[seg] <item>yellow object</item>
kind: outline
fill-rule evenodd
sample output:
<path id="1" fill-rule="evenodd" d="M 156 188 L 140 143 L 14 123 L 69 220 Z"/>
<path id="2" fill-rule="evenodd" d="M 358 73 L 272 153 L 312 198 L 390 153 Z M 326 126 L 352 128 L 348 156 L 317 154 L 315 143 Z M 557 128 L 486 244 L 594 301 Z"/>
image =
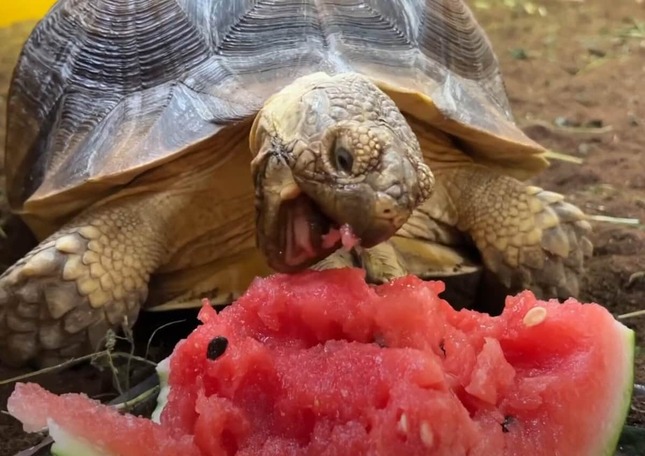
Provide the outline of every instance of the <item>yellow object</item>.
<path id="1" fill-rule="evenodd" d="M 37 20 L 43 17 L 56 2 L 56 0 L 25 0 L 21 1 L 13 0 L 0 0 L 0 27 L 5 27 L 17 22 L 32 20 Z"/>

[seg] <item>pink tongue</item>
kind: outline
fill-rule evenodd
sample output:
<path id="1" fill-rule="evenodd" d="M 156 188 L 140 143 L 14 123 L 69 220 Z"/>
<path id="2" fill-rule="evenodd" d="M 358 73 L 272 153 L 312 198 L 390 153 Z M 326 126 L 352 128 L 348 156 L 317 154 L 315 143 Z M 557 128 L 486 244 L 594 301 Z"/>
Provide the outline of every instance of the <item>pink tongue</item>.
<path id="1" fill-rule="evenodd" d="M 310 228 L 309 223 L 305 216 L 300 213 L 297 214 L 294 222 L 295 240 L 296 245 L 302 249 L 308 256 L 315 256 L 315 250 L 312 245 L 310 236 L 311 232 Z"/>
<path id="2" fill-rule="evenodd" d="M 287 230 L 288 234 L 286 258 L 288 263 L 295 265 L 299 264 L 316 255 L 316 250 L 312 244 L 311 236 L 312 232 L 307 216 L 307 208 L 302 205 L 296 205 L 294 209 L 290 214 L 290 218 L 288 222 L 292 228 Z M 349 224 L 343 224 L 339 229 L 331 228 L 329 233 L 322 235 L 322 248 L 327 249 L 334 247 L 340 240 L 344 249 L 348 251 L 360 244 L 360 239 L 354 234 L 353 230 Z"/>
<path id="3" fill-rule="evenodd" d="M 333 228 L 326 234 L 322 236 L 322 241 L 323 248 L 329 248 L 335 245 L 339 239 L 342 241 L 343 248 L 348 251 L 350 250 L 360 243 L 360 239 L 353 233 L 351 226 L 347 224 L 343 224 L 340 228 L 340 230 Z"/>
<path id="4" fill-rule="evenodd" d="M 311 242 L 311 232 L 307 218 L 302 206 L 298 205 L 294 209 L 290 214 L 288 223 L 291 227 L 287 229 L 288 236 L 287 243 L 286 261 L 292 265 L 297 265 L 315 255 L 315 250 Z"/>

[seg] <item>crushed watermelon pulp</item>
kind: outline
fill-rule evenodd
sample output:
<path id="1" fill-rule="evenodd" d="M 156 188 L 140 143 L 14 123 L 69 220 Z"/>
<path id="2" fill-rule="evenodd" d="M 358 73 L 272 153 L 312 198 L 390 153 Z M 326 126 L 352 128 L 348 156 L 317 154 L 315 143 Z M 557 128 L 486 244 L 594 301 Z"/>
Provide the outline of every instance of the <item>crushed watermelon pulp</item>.
<path id="1" fill-rule="evenodd" d="M 48 425 L 62 455 L 263 455 L 424 455 L 475 456 L 548 455 L 587 456 L 613 454 L 630 403 L 633 369 L 633 332 L 615 320 L 602 306 L 569 300 L 565 303 L 538 301 L 529 291 L 508 298 L 502 315 L 495 317 L 468 310 L 456 311 L 439 297 L 444 284 L 407 277 L 379 286 L 366 285 L 362 269 L 344 269 L 275 276 L 256 280 L 242 298 L 219 313 L 205 305 L 200 312 L 201 325 L 186 339 L 180 342 L 167 362 L 167 392 L 157 412 L 158 422 L 124 415 L 77 394 L 55 396 L 32 384 L 18 384 L 9 401 L 9 411 L 32 432 Z M 212 356 L 213 339 L 228 341 L 223 352 Z"/>

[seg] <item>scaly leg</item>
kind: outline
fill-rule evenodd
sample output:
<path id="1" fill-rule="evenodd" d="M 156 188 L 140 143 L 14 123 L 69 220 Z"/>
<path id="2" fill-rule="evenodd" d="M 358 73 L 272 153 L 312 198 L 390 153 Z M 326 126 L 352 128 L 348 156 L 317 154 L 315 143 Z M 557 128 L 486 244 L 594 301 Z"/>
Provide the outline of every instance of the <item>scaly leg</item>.
<path id="1" fill-rule="evenodd" d="M 385 242 L 368 249 L 357 248 L 355 252 L 348 252 L 341 248 L 332 254 L 311 267 L 311 269 L 320 270 L 350 267 L 362 267 L 366 272 L 366 281 L 373 283 L 385 283 L 395 278 L 406 275 L 408 271 L 403 259 L 398 253 L 390 242 Z"/>
<path id="2" fill-rule="evenodd" d="M 42 242 L 0 277 L 0 360 L 11 365 L 21 365 L 35 360 L 40 365 L 47 365 L 72 356 L 78 356 L 96 348 L 103 339 L 108 329 L 132 325 L 147 295 L 149 275 L 157 268 L 167 255 L 166 238 L 166 222 L 161 215 L 164 201 L 153 201 L 146 197 L 123 200 L 90 209 L 73 220 L 57 232 Z"/>
<path id="3" fill-rule="evenodd" d="M 528 186 L 513 178 L 498 174 L 482 166 L 470 165 L 457 168 L 435 170 L 439 191 L 435 195 L 442 196 L 442 201 L 438 203 L 435 196 L 425 203 L 422 210 L 428 212 L 431 217 L 453 226 L 469 235 L 480 252 L 485 266 L 497 276 L 503 285 L 512 290 L 531 289 L 539 296 L 545 298 L 553 297 L 562 298 L 578 295 L 580 277 L 583 271 L 585 259 L 592 255 L 592 245 L 587 236 L 591 227 L 581 210 L 564 200 L 564 196 L 532 186 Z"/>

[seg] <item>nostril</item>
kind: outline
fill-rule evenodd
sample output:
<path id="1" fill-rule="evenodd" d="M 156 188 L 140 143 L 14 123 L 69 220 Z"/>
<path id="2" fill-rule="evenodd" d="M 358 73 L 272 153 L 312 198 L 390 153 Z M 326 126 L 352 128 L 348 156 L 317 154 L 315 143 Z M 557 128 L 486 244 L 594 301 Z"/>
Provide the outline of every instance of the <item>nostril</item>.
<path id="1" fill-rule="evenodd" d="M 376 216 L 390 220 L 395 218 L 399 215 L 400 211 L 400 198 L 398 199 L 392 198 L 388 193 L 382 193 L 377 203 L 376 210 Z"/>

